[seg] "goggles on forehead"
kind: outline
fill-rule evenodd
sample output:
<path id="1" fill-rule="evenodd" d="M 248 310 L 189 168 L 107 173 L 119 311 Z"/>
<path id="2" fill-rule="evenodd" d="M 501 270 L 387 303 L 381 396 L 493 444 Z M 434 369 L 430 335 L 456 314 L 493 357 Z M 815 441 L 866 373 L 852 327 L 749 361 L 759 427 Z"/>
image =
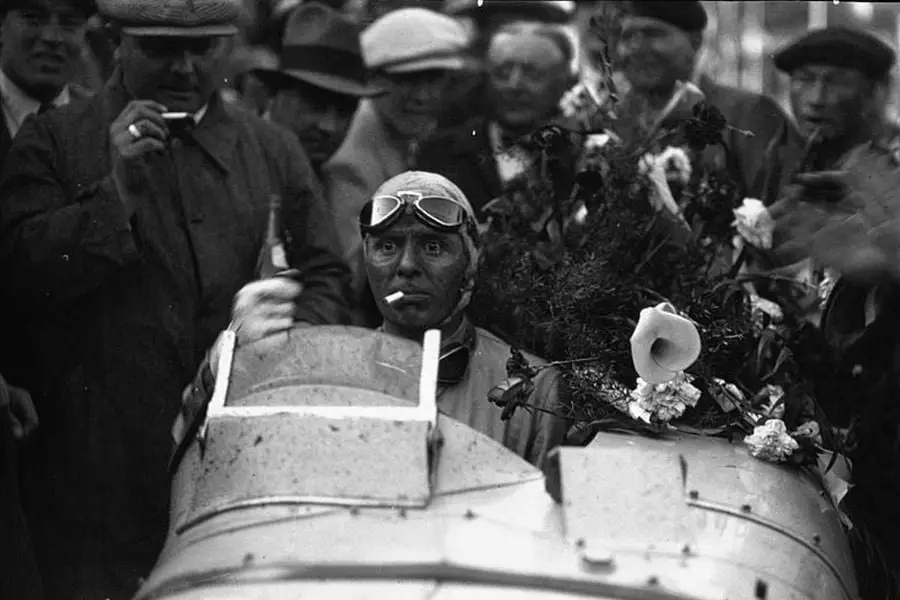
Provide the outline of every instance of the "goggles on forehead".
<path id="1" fill-rule="evenodd" d="M 380 233 L 389 227 L 404 214 L 406 206 L 411 206 L 416 217 L 426 225 L 440 231 L 457 231 L 466 221 L 467 216 L 465 207 L 457 201 L 441 196 L 424 195 L 420 192 L 402 191 L 394 195 L 382 195 L 376 196 L 362 208 L 359 219 L 360 227 L 363 233 Z"/>

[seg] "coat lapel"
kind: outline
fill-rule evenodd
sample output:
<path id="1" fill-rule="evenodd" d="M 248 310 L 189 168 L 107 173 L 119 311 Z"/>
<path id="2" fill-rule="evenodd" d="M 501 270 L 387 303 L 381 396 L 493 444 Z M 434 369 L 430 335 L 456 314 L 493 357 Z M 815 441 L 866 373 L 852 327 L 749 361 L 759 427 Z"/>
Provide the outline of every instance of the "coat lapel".
<path id="1" fill-rule="evenodd" d="M 478 168 L 482 176 L 486 190 L 488 191 L 491 199 L 495 198 L 501 195 L 502 191 L 502 184 L 499 176 L 497 163 L 488 131 L 488 121 L 483 121 L 478 129 L 474 130 L 471 138 L 473 147 L 471 156 L 475 157 L 478 163 Z"/>
<path id="2" fill-rule="evenodd" d="M 12 144 L 12 137 L 9 132 L 4 114 L 0 110 L 0 168 L 3 164 Z"/>
<path id="3" fill-rule="evenodd" d="M 193 137 L 208 156 L 224 174 L 228 174 L 230 164 L 237 138 L 237 133 L 234 121 L 220 95 L 215 93 L 209 105 L 208 112 L 193 131 Z"/>

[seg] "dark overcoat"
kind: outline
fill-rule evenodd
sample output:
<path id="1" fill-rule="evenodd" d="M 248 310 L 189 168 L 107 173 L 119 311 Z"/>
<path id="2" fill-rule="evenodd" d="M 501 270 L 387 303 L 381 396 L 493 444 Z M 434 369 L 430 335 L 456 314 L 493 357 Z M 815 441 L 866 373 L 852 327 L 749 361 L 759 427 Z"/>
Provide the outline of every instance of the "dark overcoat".
<path id="1" fill-rule="evenodd" d="M 166 151 L 149 156 L 135 175 L 142 184 L 131 198 L 136 211 L 129 219 L 112 179 L 108 129 L 130 100 L 117 73 L 97 96 L 28 121 L 14 141 L 0 179 L 0 267 L 5 290 L 15 311 L 20 356 L 13 379 L 32 393 L 43 423 L 24 467 L 23 491 L 48 598 L 127 598 L 150 570 L 167 532 L 169 436 L 183 391 L 218 333 L 228 325 L 233 295 L 254 277 L 266 227 L 270 194 L 281 194 L 290 264 L 302 272 L 305 289 L 296 318 L 316 324 L 347 322 L 348 270 L 334 249 L 335 236 L 308 161 L 293 135 L 213 96 L 203 121 L 183 140 L 174 140 Z"/>

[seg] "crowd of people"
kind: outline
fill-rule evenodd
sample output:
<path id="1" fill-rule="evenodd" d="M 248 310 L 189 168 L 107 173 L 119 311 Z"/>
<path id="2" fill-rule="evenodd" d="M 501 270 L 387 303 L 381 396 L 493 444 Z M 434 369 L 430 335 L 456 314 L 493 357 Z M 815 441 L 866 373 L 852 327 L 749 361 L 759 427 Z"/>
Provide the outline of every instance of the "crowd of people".
<path id="1" fill-rule="evenodd" d="M 240 346 L 292 328 L 349 323 L 420 341 L 429 327 L 443 332 L 438 404 L 442 412 L 490 436 L 537 466 L 566 438 L 567 420 L 548 413 L 518 412 L 508 421 L 484 398 L 505 377 L 510 345 L 473 322 L 466 310 L 477 282 L 484 208 L 523 167 L 503 153 L 515 140 L 555 121 L 563 94 L 577 82 L 577 62 L 604 58 L 587 28 L 579 40 L 567 30 L 597 3 L 579 1 L 574 13 L 554 2 L 414 2 L 359 17 L 357 3 L 326 0 L 283 2 L 260 11 L 265 21 L 248 34 L 239 0 L 2 0 L 0 35 L 0 257 L 2 334 L 0 341 L 0 544 L 6 567 L 0 570 L 0 598 L 86 600 L 130 598 L 154 564 L 168 530 L 169 457 L 209 400 L 222 330 L 232 329 Z M 629 2 L 613 51 L 621 95 L 614 132 L 622 138 L 641 134 L 665 107 L 677 82 L 693 81 L 729 121 L 728 151 L 711 156 L 736 182 L 742 193 L 785 211 L 808 191 L 794 177 L 811 135 L 821 141 L 810 171 L 833 171 L 850 150 L 866 142 L 891 147 L 899 131 L 885 116 L 895 49 L 869 33 L 839 26 L 811 32 L 776 53 L 775 65 L 790 78 L 791 117 L 770 97 L 720 84 L 695 68 L 708 18 L 700 2 Z M 282 231 L 293 276 L 258 278 L 272 195 L 280 196 Z M 861 333 L 889 322 L 891 307 L 845 290 L 875 288 L 848 280 L 843 296 L 864 319 L 836 351 L 860 354 L 859 345 L 876 343 Z M 552 410 L 563 393 L 557 372 L 546 368 L 535 382 L 530 404 Z M 892 336 L 866 355 L 879 380 L 899 375 Z M 805 270 L 807 255 L 771 256 L 773 266 L 792 276 Z M 853 365 L 849 380 L 871 366 Z M 873 482 L 858 481 L 860 498 Z"/>

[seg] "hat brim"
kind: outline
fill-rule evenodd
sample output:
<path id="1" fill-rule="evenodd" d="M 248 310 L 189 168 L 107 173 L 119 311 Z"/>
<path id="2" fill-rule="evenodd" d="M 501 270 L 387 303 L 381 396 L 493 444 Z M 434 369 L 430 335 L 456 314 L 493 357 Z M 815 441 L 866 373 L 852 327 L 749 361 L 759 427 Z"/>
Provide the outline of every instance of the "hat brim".
<path id="1" fill-rule="evenodd" d="M 435 70 L 460 71 L 469 68 L 469 62 L 461 57 L 432 57 L 395 64 L 379 68 L 386 73 L 408 73 Z"/>
<path id="2" fill-rule="evenodd" d="M 551 24 L 567 24 L 574 18 L 574 12 L 569 11 L 557 5 L 517 0 L 503 2 L 486 2 L 480 6 L 476 5 L 459 9 L 453 13 L 453 16 L 470 17 L 480 22 L 497 15 L 510 14 L 514 13 L 522 17 L 532 19 Z"/>
<path id="3" fill-rule="evenodd" d="M 227 24 L 222 24 L 218 25 L 212 25 L 192 27 L 162 26 L 122 26 L 122 32 L 133 36 L 176 37 L 208 37 L 229 36 L 234 35 L 239 31 L 235 25 Z"/>
<path id="4" fill-rule="evenodd" d="M 387 90 L 371 85 L 362 84 L 358 82 L 335 75 L 319 73 L 302 70 L 255 69 L 251 71 L 264 79 L 290 78 L 333 92 L 350 96 L 363 97 L 372 97 L 384 94 Z"/>

